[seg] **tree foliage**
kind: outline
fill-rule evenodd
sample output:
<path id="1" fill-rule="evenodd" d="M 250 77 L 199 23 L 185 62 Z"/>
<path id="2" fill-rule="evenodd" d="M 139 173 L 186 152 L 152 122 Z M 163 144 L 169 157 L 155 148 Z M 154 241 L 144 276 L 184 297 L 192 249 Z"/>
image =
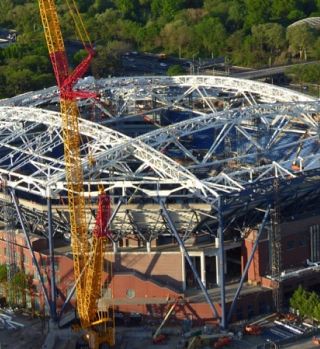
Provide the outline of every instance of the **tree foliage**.
<path id="1" fill-rule="evenodd" d="M 305 82 L 306 83 L 319 84 L 320 80 L 320 64 L 314 63 L 315 64 L 311 64 L 299 66 L 295 66 L 288 69 L 286 73 L 291 77 L 293 81 L 300 84 Z"/>
<path id="2" fill-rule="evenodd" d="M 0 264 L 0 283 L 2 284 L 7 281 L 7 266 L 4 264 Z"/>
<path id="3" fill-rule="evenodd" d="M 318 294 L 314 292 L 311 292 L 307 291 L 300 285 L 295 291 L 292 296 L 290 300 L 290 306 L 298 310 L 300 315 L 320 320 L 320 298 Z"/>
<path id="4" fill-rule="evenodd" d="M 167 73 L 168 76 L 181 75 L 185 74 L 185 69 L 179 65 L 173 65 L 168 68 Z"/>
<path id="5" fill-rule="evenodd" d="M 304 25 L 295 26 L 288 29 L 287 33 L 287 37 L 289 44 L 289 48 L 293 54 L 299 54 L 301 58 L 307 59 L 307 51 L 312 49 L 316 41 L 316 35 L 315 30 L 306 24 L 302 24 Z"/>

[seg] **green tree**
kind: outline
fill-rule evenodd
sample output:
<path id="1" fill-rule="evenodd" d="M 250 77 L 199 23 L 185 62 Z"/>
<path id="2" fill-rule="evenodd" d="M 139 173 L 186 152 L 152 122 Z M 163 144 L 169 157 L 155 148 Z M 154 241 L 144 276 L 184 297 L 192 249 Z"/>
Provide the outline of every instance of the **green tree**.
<path id="1" fill-rule="evenodd" d="M 167 75 L 170 76 L 181 75 L 185 74 L 185 70 L 182 66 L 178 65 L 173 65 L 169 67 L 167 71 Z"/>
<path id="2" fill-rule="evenodd" d="M 0 286 L 1 296 L 7 298 L 8 294 L 8 290 L 7 273 L 7 265 L 5 264 L 0 264 Z"/>
<path id="3" fill-rule="evenodd" d="M 193 38 L 193 34 L 189 26 L 185 25 L 182 20 L 178 20 L 173 22 L 168 23 L 163 29 L 160 34 L 162 42 L 162 45 L 167 52 L 170 53 L 178 54 L 180 58 L 187 51 L 187 47 L 190 45 Z"/>
<path id="4" fill-rule="evenodd" d="M 42 31 L 42 27 L 38 7 L 36 2 L 28 2 L 21 5 L 15 6 L 10 12 L 9 16 L 10 20 L 14 25 L 15 29 L 17 29 L 21 33 L 33 33 L 37 31 Z"/>
<path id="5" fill-rule="evenodd" d="M 301 285 L 295 291 L 292 296 L 290 300 L 290 306 L 294 308 L 294 309 L 298 309 L 301 316 L 305 316 L 313 318 L 314 317 L 318 319 L 320 319 L 319 314 L 320 306 L 320 299 L 318 295 L 314 292 L 310 292 L 306 291 Z"/>
<path id="6" fill-rule="evenodd" d="M 313 311 L 313 317 L 316 319 L 320 319 L 320 302 L 318 302 L 318 303 L 315 307 Z"/>
<path id="7" fill-rule="evenodd" d="M 11 17 L 10 16 L 11 13 L 13 8 L 13 4 L 11 0 L 2 0 L 1 2 L 0 21 L 0 25 L 3 26 L 7 26 L 9 23 Z"/>
<path id="8" fill-rule="evenodd" d="M 2 284 L 6 282 L 7 280 L 7 268 L 6 264 L 0 264 L 0 283 Z"/>
<path id="9" fill-rule="evenodd" d="M 247 13 L 245 20 L 245 24 L 246 28 L 250 28 L 254 25 L 255 25 L 267 22 L 268 18 L 270 17 L 271 7 L 271 0 L 245 0 L 245 2 Z"/>
<path id="10" fill-rule="evenodd" d="M 288 69 L 287 68 L 286 74 L 290 76 L 293 81 L 299 83 L 299 84 L 306 83 L 314 83 L 319 84 L 320 82 L 320 64 L 312 64 L 300 66 L 295 66 Z"/>
<path id="11" fill-rule="evenodd" d="M 187 9 L 181 10 L 175 17 L 176 20 L 181 20 L 186 24 L 190 25 L 194 25 L 200 22 L 206 14 L 206 12 L 202 9 L 196 8 L 198 9 L 193 8 L 189 8 Z"/>
<path id="12" fill-rule="evenodd" d="M 246 14 L 246 8 L 243 2 L 241 1 L 235 1 L 230 4 L 228 11 L 228 22 L 230 27 L 231 25 L 231 30 L 234 31 L 236 29 L 240 29 L 243 25 Z"/>
<path id="13" fill-rule="evenodd" d="M 211 55 L 218 56 L 222 54 L 224 50 L 226 38 L 227 37 L 225 28 L 219 19 L 214 17 L 206 17 L 200 22 L 195 27 L 196 32 L 205 51 Z"/>
<path id="14" fill-rule="evenodd" d="M 136 12 L 135 12 L 138 6 L 138 4 L 136 0 L 114 0 L 116 7 L 121 14 L 123 18 L 135 18 L 136 16 Z"/>
<path id="15" fill-rule="evenodd" d="M 13 298 L 14 303 L 18 305 L 22 305 L 24 308 L 26 305 L 26 294 L 29 283 L 29 277 L 26 273 L 22 271 L 17 271 L 13 276 L 10 282 L 9 287 L 11 289 L 13 296 L 14 294 L 14 300 Z"/>
<path id="16" fill-rule="evenodd" d="M 94 2 L 90 9 L 94 13 L 103 13 L 110 5 L 109 1 L 105 0 L 94 0 Z"/>
<path id="17" fill-rule="evenodd" d="M 287 1 L 279 0 L 273 0 L 272 3 L 271 12 L 271 16 L 276 19 L 284 21 L 286 21 L 288 14 L 292 11 L 296 10 L 297 8 L 297 0 L 285 0 Z"/>
<path id="18" fill-rule="evenodd" d="M 232 2 L 231 1 L 221 0 L 204 0 L 204 9 L 213 17 L 217 17 L 221 19 L 224 23 L 227 19 L 229 14 L 229 9 L 232 4 Z"/>
<path id="19" fill-rule="evenodd" d="M 167 20 L 171 20 L 178 11 L 183 8 L 185 4 L 185 0 L 152 0 L 151 5 L 151 11 L 153 18 L 162 17 L 166 18 Z"/>
<path id="20" fill-rule="evenodd" d="M 121 18 L 121 14 L 117 11 L 113 9 L 108 9 L 102 13 L 95 16 L 95 20 L 91 29 L 90 33 L 92 33 L 96 41 L 98 41 L 100 46 L 102 40 L 105 44 L 110 41 L 113 40 L 117 33 L 118 28 L 117 23 L 118 19 Z"/>
<path id="21" fill-rule="evenodd" d="M 25 68 L 30 70 L 35 73 L 41 73 L 51 71 L 51 65 L 49 60 L 48 57 L 44 56 L 34 55 L 27 55 L 23 57 L 22 57 L 19 63 L 22 69 Z"/>
<path id="22" fill-rule="evenodd" d="M 143 27 L 140 27 L 137 33 L 137 42 L 142 49 L 142 50 L 147 51 L 152 51 L 160 46 L 160 44 L 161 44 L 159 39 L 160 35 L 160 29 L 156 23 L 150 21 L 148 24 Z"/>
<path id="23" fill-rule="evenodd" d="M 86 50 L 84 49 L 82 49 L 78 51 L 74 54 L 72 61 L 75 66 L 79 64 L 81 62 L 86 58 L 88 54 Z"/>
<path id="24" fill-rule="evenodd" d="M 305 312 L 308 317 L 314 317 L 315 309 L 319 303 L 319 296 L 314 292 L 310 292 L 309 295 L 308 300 L 305 307 Z"/>
<path id="25" fill-rule="evenodd" d="M 93 0 L 77 0 L 77 4 L 79 11 L 83 13 L 88 11 L 91 5 L 92 7 L 93 3 Z"/>
<path id="26" fill-rule="evenodd" d="M 296 9 L 294 9 L 288 13 L 287 18 L 289 22 L 294 22 L 300 19 L 306 18 L 305 17 L 305 15 L 303 11 Z"/>
<path id="27" fill-rule="evenodd" d="M 253 26 L 251 30 L 252 32 L 252 38 L 256 45 L 264 56 L 269 59 L 270 63 L 275 57 L 278 54 L 286 47 L 286 39 L 285 30 L 280 24 L 274 23 L 264 23 L 266 24 L 261 24 Z"/>
<path id="28" fill-rule="evenodd" d="M 34 74 L 28 69 L 26 69 L 16 70 L 14 66 L 10 66 L 6 68 L 6 82 L 8 90 L 8 92 L 12 95 L 16 95 L 32 89 L 32 81 Z"/>
<path id="29" fill-rule="evenodd" d="M 316 37 L 315 32 L 313 28 L 306 24 L 301 24 L 288 28 L 287 33 L 287 39 L 289 43 L 289 48 L 293 55 L 299 54 L 300 59 L 304 59 L 307 60 L 307 54 L 308 50 L 312 50 L 313 47 L 316 41 Z"/>
<path id="30" fill-rule="evenodd" d="M 295 309 L 301 310 L 302 306 L 305 301 L 307 297 L 307 293 L 306 292 L 300 284 L 299 286 L 294 292 L 291 298 L 290 299 L 290 306 Z"/>
<path id="31" fill-rule="evenodd" d="M 94 59 L 92 63 L 92 71 L 95 76 L 100 77 L 105 77 L 109 75 L 115 75 L 121 71 L 122 67 L 120 58 L 124 53 L 128 51 L 129 45 L 128 43 L 117 41 L 111 41 L 106 47 L 102 46 L 97 47 L 97 55 Z"/>

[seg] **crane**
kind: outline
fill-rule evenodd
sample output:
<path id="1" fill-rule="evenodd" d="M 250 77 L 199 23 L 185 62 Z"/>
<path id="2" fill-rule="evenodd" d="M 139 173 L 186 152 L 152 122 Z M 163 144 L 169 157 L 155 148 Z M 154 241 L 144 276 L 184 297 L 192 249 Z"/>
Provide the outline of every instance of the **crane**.
<path id="1" fill-rule="evenodd" d="M 90 349 L 96 349 L 103 343 L 113 346 L 115 341 L 114 326 L 114 321 L 108 310 L 103 314 L 98 312 L 97 302 L 100 294 L 103 268 L 103 252 L 109 233 L 107 226 L 110 215 L 110 202 L 102 190 L 99 199 L 96 225 L 93 231 L 91 244 L 88 238 L 88 231 L 86 219 L 86 211 L 84 194 L 83 171 L 81 163 L 80 138 L 78 122 L 79 112 L 77 104 L 77 98 L 84 98 L 97 97 L 94 93 L 75 90 L 74 86 L 79 78 L 85 74 L 94 55 L 94 51 L 74 0 L 65 0 L 73 18 L 77 32 L 83 42 L 87 55 L 81 63 L 71 72 L 68 62 L 55 0 L 38 0 L 41 18 L 49 54 L 60 95 L 60 109 L 62 120 L 62 131 L 64 143 L 65 170 L 68 193 L 68 208 L 70 217 L 71 245 L 73 255 L 74 275 L 76 282 L 77 310 L 80 320 L 82 329 L 85 329 Z"/>

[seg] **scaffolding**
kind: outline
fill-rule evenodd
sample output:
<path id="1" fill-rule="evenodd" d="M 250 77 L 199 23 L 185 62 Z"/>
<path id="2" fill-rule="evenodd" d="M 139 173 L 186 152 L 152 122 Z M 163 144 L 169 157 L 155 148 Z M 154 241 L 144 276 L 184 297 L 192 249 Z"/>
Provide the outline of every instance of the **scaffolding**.
<path id="1" fill-rule="evenodd" d="M 273 182 L 274 196 L 274 207 L 272 211 L 272 224 L 270 233 L 271 251 L 271 275 L 273 280 L 275 281 L 272 293 L 273 293 L 273 301 L 274 307 L 277 312 L 281 312 L 283 296 L 280 278 L 280 274 L 282 269 L 282 258 L 281 254 L 282 250 L 281 237 L 281 225 L 280 217 L 281 215 L 279 201 L 279 179 L 275 178 Z"/>
<path id="2" fill-rule="evenodd" d="M 6 185 L 6 181 L 3 181 L 2 186 L 2 190 L 4 197 L 3 206 L 4 229 L 6 236 L 6 256 L 7 278 L 7 282 L 8 286 L 7 290 L 8 294 L 7 300 L 10 305 L 13 305 L 15 302 L 15 294 L 14 290 L 11 286 L 12 280 L 14 276 L 17 271 L 16 254 L 15 246 L 16 246 L 14 227 L 13 216 L 14 218 L 14 211 L 12 207 L 12 201 L 10 196 Z"/>

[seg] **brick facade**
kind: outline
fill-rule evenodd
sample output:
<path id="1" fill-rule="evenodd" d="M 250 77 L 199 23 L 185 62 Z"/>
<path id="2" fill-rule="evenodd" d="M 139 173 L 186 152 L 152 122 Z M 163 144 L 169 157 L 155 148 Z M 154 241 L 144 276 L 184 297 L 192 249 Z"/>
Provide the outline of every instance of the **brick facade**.
<path id="1" fill-rule="evenodd" d="M 121 252 L 116 254 L 114 258 L 112 253 L 111 257 L 116 259 L 115 260 L 113 271 L 116 273 L 135 271 L 143 275 L 147 279 L 151 278 L 155 281 L 178 289 L 182 289 L 182 258 L 180 252 L 149 252 L 151 253 L 143 252 Z M 107 254 L 105 258 L 109 258 Z"/>
<path id="2" fill-rule="evenodd" d="M 33 287 L 26 291 L 27 300 L 28 306 L 33 308 L 36 310 L 43 308 L 45 303 L 40 283 L 39 277 L 32 259 L 32 255 L 27 247 L 24 236 L 21 231 L 15 231 L 15 244 L 14 248 L 15 256 L 15 260 L 17 267 L 31 278 Z M 70 290 L 74 282 L 73 271 L 73 263 L 71 259 L 63 255 L 55 255 L 55 262 L 56 277 L 57 289 L 57 303 L 58 307 L 62 306 L 67 294 Z M 33 235 L 31 238 L 31 243 L 47 289 L 48 291 L 50 287 L 50 267 L 49 256 L 45 253 L 38 251 L 45 251 L 47 248 L 47 239 Z M 2 231 L 0 233 L 0 264 L 6 264 L 7 242 L 6 233 Z"/>
<path id="3" fill-rule="evenodd" d="M 295 221 L 286 222 L 281 224 L 282 260 L 282 270 L 305 267 L 307 259 L 310 259 L 310 227 L 320 223 L 320 218 L 318 217 L 310 217 Z M 270 242 L 268 238 L 268 234 L 265 232 L 260 240 L 256 251 L 254 255 L 254 259 L 248 271 L 248 281 L 260 283 L 261 282 L 261 278 L 270 273 L 270 261 L 269 256 L 270 252 Z M 245 239 L 242 250 L 242 270 L 252 250 L 256 237 L 257 231 L 253 229 Z"/>

